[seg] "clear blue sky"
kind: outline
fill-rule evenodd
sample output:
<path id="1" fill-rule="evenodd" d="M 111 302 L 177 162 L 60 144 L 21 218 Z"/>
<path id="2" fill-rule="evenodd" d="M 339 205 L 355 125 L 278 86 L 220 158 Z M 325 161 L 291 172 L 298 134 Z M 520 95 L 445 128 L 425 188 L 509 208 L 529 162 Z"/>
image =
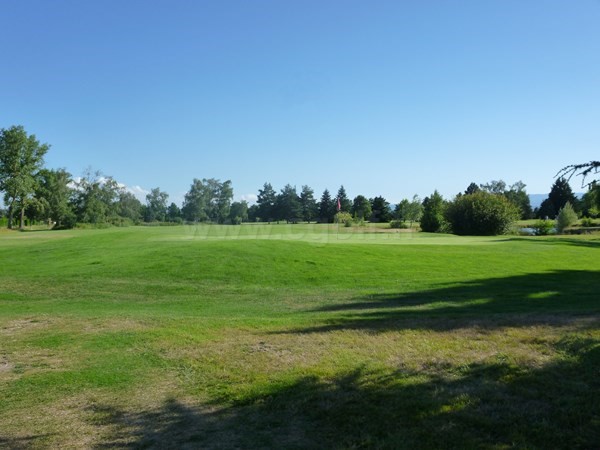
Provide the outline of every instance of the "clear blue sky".
<path id="1" fill-rule="evenodd" d="M 147 190 L 157 186 L 170 194 L 170 200 L 180 203 L 194 178 L 232 179 L 236 199 L 256 193 L 266 180 L 279 190 L 286 184 L 311 186 L 318 198 L 326 187 L 334 193 L 343 183 L 349 195 L 383 196 L 393 203 L 416 193 L 423 197 L 437 189 L 448 199 L 474 182 L 523 180 L 529 193 L 547 193 L 558 170 L 566 164 L 600 159 L 600 0 L 402 1 L 254 0 L 250 1 L 134 0 L 0 0 L 0 128 L 18 124 L 52 146 L 45 160 L 50 168 L 64 167 L 77 177 L 90 166 L 129 186 Z M 580 190 L 580 180 L 572 181 L 575 190 Z"/>

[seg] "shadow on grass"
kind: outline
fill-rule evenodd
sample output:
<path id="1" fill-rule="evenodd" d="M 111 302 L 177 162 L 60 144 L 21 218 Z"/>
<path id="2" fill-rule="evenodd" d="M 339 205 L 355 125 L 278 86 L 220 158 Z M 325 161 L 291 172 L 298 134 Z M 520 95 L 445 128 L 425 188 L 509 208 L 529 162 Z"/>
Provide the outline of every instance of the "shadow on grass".
<path id="1" fill-rule="evenodd" d="M 560 325 L 577 317 L 595 315 L 600 311 L 600 271 L 574 271 L 564 270 L 544 273 L 478 280 L 435 289 L 397 294 L 370 295 L 347 303 L 327 305 L 309 312 L 318 313 L 321 324 L 289 331 L 284 333 L 300 333 L 323 332 L 347 329 L 360 329 L 374 331 L 382 331 L 404 329 L 422 329 L 445 330 L 476 326 L 487 328 L 540 324 Z"/>
<path id="2" fill-rule="evenodd" d="M 536 369 L 525 369 L 502 360 L 462 367 L 430 367 L 414 374 L 403 370 L 381 372 L 360 369 L 329 379 L 306 377 L 287 384 L 274 386 L 267 392 L 248 396 L 243 400 L 203 410 L 172 400 L 156 411 L 128 412 L 108 407 L 95 407 L 88 412 L 94 423 L 103 427 L 106 438 L 94 448 L 201 448 L 205 449 L 262 448 L 306 449 L 367 448 L 421 449 L 426 448 L 522 448 L 593 449 L 600 441 L 600 342 L 582 338 L 565 338 L 556 348 L 562 356 L 561 361 Z"/>
<path id="3" fill-rule="evenodd" d="M 9 449 L 14 450 L 29 449 L 33 447 L 36 443 L 49 437 L 54 436 L 51 434 L 40 434 L 36 435 L 32 435 L 23 437 L 5 437 L 0 434 L 0 449 Z"/>
<path id="4" fill-rule="evenodd" d="M 526 242 L 537 245 L 541 245 L 545 244 L 552 245 L 566 245 L 593 248 L 600 248 L 600 234 L 587 235 L 583 234 L 587 238 L 565 237 L 564 235 L 560 237 L 550 237 L 546 236 L 540 237 L 529 237 L 525 238 L 521 237 L 509 237 L 503 241 L 513 241 Z"/>

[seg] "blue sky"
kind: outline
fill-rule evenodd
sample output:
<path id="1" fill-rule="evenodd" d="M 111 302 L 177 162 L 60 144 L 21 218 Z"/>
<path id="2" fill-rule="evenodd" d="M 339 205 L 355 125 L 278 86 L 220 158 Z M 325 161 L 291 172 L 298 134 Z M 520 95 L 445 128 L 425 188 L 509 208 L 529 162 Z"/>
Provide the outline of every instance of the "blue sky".
<path id="1" fill-rule="evenodd" d="M 529 193 L 548 193 L 556 172 L 565 165 L 600 158 L 600 0 L 404 1 L 251 0 L 241 1 L 143 0 L 94 1 L 72 0 L 0 0 L 0 87 L 0 128 L 18 124 L 52 146 L 46 158 L 48 167 L 64 167 L 77 177 L 90 166 L 141 192 L 157 186 L 170 194 L 170 201 L 180 203 L 194 178 L 232 179 L 236 199 L 256 194 L 266 180 L 279 190 L 286 184 L 311 186 L 318 198 L 325 188 L 335 192 L 342 183 L 350 195 L 383 196 L 393 203 L 417 193 L 422 198 L 437 189 L 448 199 L 471 183 L 502 179 L 509 183 L 522 179 Z M 580 190 L 580 180 L 572 181 L 575 190 Z"/>

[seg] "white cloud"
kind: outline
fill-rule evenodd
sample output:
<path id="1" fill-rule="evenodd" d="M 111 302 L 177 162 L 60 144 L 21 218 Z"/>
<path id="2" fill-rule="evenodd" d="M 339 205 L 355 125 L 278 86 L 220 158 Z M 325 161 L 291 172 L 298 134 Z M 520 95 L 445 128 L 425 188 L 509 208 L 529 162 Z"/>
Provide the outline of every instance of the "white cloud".
<path id="1" fill-rule="evenodd" d="M 143 203 L 146 201 L 146 195 L 150 193 L 150 191 L 143 188 L 137 185 L 129 187 L 130 186 L 122 185 L 125 189 L 126 191 L 131 193 L 132 194 L 139 200 Z"/>
<path id="2" fill-rule="evenodd" d="M 256 203 L 257 199 L 257 195 L 255 194 L 245 194 L 240 196 L 240 200 L 246 201 L 251 204 Z"/>

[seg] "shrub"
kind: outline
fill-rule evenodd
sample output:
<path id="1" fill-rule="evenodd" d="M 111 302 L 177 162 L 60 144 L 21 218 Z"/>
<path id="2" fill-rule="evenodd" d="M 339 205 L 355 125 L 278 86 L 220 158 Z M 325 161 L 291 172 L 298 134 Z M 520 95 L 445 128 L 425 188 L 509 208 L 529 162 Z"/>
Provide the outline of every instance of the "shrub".
<path id="1" fill-rule="evenodd" d="M 550 220 L 540 220 L 536 221 L 532 226 L 535 236 L 543 236 L 551 234 L 555 226 L 554 221 Z"/>
<path id="2" fill-rule="evenodd" d="M 594 227 L 595 225 L 595 223 L 592 218 L 584 217 L 581 221 L 581 226 L 584 227 Z"/>
<path id="3" fill-rule="evenodd" d="M 568 201 L 564 206 L 559 212 L 556 220 L 556 224 L 557 232 L 561 233 L 568 227 L 576 222 L 578 217 L 571 204 Z"/>
<path id="4" fill-rule="evenodd" d="M 335 215 L 334 222 L 340 224 L 344 224 L 345 227 L 351 227 L 353 224 L 353 219 L 351 214 L 347 212 L 342 212 L 340 211 Z"/>
<path id="5" fill-rule="evenodd" d="M 408 229 L 411 227 L 403 221 L 401 220 L 392 220 L 390 223 L 390 228 L 403 229 Z"/>
<path id="6" fill-rule="evenodd" d="M 497 195 L 482 191 L 471 194 L 459 196 L 447 206 L 445 216 L 451 227 L 453 233 L 461 235 L 494 235 L 505 234 L 510 230 L 511 224 L 520 218 L 520 209 L 502 195 Z"/>

